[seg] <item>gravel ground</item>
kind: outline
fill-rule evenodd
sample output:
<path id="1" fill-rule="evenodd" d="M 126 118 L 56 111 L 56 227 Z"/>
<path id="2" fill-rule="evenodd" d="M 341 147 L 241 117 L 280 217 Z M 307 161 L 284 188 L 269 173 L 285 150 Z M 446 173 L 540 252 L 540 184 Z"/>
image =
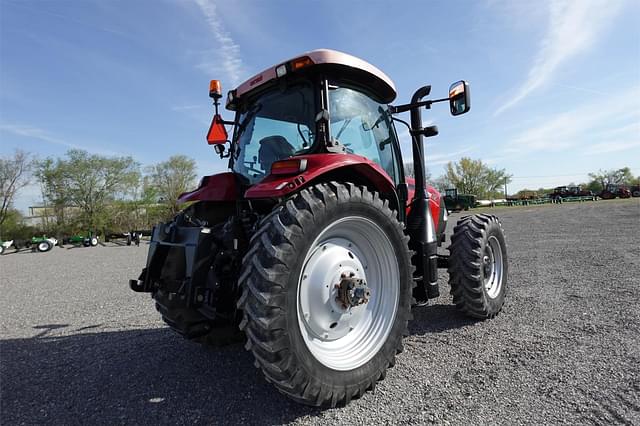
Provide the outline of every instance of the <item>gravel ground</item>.
<path id="1" fill-rule="evenodd" d="M 117 246 L 67 249 L 55 248 L 50 253 L 12 253 L 1 258 L 0 309 L 1 424 L 155 424 L 159 423 L 358 424 L 410 423 L 467 424 L 536 424 L 551 423 L 640 424 L 640 199 L 545 206 L 493 209 L 503 222 L 509 246 L 510 266 L 509 295 L 503 312 L 494 320 L 481 322 L 466 319 L 453 310 L 444 271 L 441 275 L 443 295 L 426 307 L 416 309 L 403 354 L 375 391 L 343 408 L 324 410 L 293 404 L 265 382 L 240 344 L 215 351 L 184 340 L 164 327 L 148 296 L 128 291 L 127 279 L 136 277 L 146 258 L 146 247 Z"/>

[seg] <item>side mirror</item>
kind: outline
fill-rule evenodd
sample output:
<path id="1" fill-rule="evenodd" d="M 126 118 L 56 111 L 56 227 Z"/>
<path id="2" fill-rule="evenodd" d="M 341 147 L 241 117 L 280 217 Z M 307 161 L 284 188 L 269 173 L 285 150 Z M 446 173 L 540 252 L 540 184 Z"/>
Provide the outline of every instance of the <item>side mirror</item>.
<path id="1" fill-rule="evenodd" d="M 449 91 L 449 96 L 450 110 L 452 115 L 455 116 L 463 114 L 470 110 L 470 94 L 469 87 L 467 82 L 463 80 L 451 84 Z"/>

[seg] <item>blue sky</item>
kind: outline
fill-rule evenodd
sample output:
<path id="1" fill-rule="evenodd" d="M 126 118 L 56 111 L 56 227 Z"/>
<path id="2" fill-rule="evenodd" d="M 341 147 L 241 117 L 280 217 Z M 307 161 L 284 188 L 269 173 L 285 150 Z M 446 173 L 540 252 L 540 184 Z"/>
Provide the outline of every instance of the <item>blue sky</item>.
<path id="1" fill-rule="evenodd" d="M 454 119 L 443 105 L 423 113 L 424 120 L 439 125 L 440 135 L 427 141 L 427 164 L 434 177 L 442 173 L 445 162 L 465 156 L 479 158 L 514 175 L 509 191 L 585 181 L 589 171 L 630 166 L 635 175 L 640 173 L 640 2 L 611 0 L 535 1 L 482 0 L 476 1 L 233 1 L 199 0 L 168 1 L 72 0 L 0 0 L 0 155 L 5 155 L 20 147 L 41 157 L 62 155 L 71 147 L 109 155 L 131 155 L 145 165 L 161 161 L 176 153 L 197 158 L 200 175 L 225 170 L 227 161 L 219 160 L 204 138 L 213 112 L 207 91 L 210 78 L 221 79 L 225 91 L 267 67 L 314 48 L 330 48 L 354 54 L 378 66 L 394 80 L 398 89 L 397 103 L 407 102 L 416 88 L 431 83 L 433 97 L 445 97 L 450 82 L 466 78 L 472 87 L 472 111 Z M 24 191 L 15 205 L 22 209 L 38 200 L 38 188 L 33 186 Z M 398 128 L 407 160 L 411 156 L 406 130 Z"/>

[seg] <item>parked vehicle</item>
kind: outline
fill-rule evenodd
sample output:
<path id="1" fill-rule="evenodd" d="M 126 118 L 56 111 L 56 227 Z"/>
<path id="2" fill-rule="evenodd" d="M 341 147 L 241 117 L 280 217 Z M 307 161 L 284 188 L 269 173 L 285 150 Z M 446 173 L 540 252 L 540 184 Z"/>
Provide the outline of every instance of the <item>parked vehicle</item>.
<path id="1" fill-rule="evenodd" d="M 581 186 L 560 186 L 555 188 L 552 192 L 548 194 L 548 197 L 555 201 L 560 201 L 564 198 L 575 197 L 592 197 L 595 195 L 590 191 L 585 189 Z"/>
<path id="2" fill-rule="evenodd" d="M 425 183 L 423 138 L 437 135 L 436 126 L 423 127 L 421 109 L 446 101 L 453 116 L 466 113 L 470 109 L 468 83 L 461 81 L 452 84 L 446 98 L 427 100 L 431 86 L 419 87 L 408 104 L 389 105 L 396 97 L 395 85 L 384 73 L 361 59 L 332 50 L 316 50 L 269 68 L 229 92 L 226 105 L 235 115 L 234 121 L 225 121 L 217 111 L 222 93 L 220 82 L 213 80 L 209 90 L 216 110 L 207 138 L 221 158 L 228 158 L 231 171 L 204 177 L 196 190 L 182 194 L 179 201 L 192 203 L 171 221 L 154 227 L 147 263 L 138 279 L 129 281 L 133 291 L 150 292 L 163 319 L 184 337 L 215 344 L 239 327 L 246 334 L 246 347 L 269 382 L 294 401 L 317 406 L 335 406 L 356 399 L 382 379 L 402 348 L 402 336 L 407 334 L 413 299 L 424 300 L 439 297 L 438 268 L 448 267 L 453 302 L 461 312 L 478 319 L 494 318 L 503 307 L 508 271 L 506 244 L 500 221 L 496 216 L 480 214 L 463 217 L 455 226 L 448 255 L 439 255 L 436 248 L 442 243 L 448 215 L 440 194 Z M 415 180 L 405 177 L 393 114 L 410 111 Z M 234 125 L 233 138 L 229 141 L 225 125 Z"/>
<path id="3" fill-rule="evenodd" d="M 585 189 L 581 186 L 577 185 L 579 186 L 569 186 L 567 189 L 570 196 L 577 196 L 590 197 L 594 196 L 593 192 L 589 190 Z"/>
<path id="4" fill-rule="evenodd" d="M 14 242 L 13 240 L 5 241 L 1 241 L 0 239 L 0 255 L 1 255 L 5 254 L 6 250 L 8 250 L 12 245 L 13 247 Z"/>
<path id="5" fill-rule="evenodd" d="M 621 185 L 613 184 L 608 184 L 604 190 L 599 194 L 600 198 L 604 199 L 625 198 L 631 198 L 631 191 L 625 187 Z"/>
<path id="6" fill-rule="evenodd" d="M 131 230 L 131 231 L 120 233 L 104 233 L 105 242 L 108 242 L 116 240 L 123 239 L 126 241 L 126 245 L 130 246 L 130 245 L 134 244 L 139 247 L 141 237 L 144 231 L 135 231 Z"/>
<path id="7" fill-rule="evenodd" d="M 475 195 L 459 194 L 457 188 L 451 188 L 445 190 L 444 201 L 446 207 L 448 211 L 455 211 L 468 210 L 476 205 L 476 199 Z"/>
<path id="8" fill-rule="evenodd" d="M 54 238 L 50 237 L 43 236 L 41 237 L 32 237 L 30 241 L 28 241 L 26 246 L 31 248 L 32 250 L 40 252 L 47 252 L 51 250 L 55 246 L 58 244 L 58 240 Z"/>
<path id="9" fill-rule="evenodd" d="M 635 197 L 640 197 L 640 185 L 634 185 L 629 188 L 630 191 L 632 196 Z"/>
<path id="10" fill-rule="evenodd" d="M 94 247 L 98 245 L 99 241 L 98 236 L 94 235 L 92 231 L 89 231 L 85 234 L 79 234 L 68 237 L 63 239 L 63 244 L 70 244 L 78 246 L 81 245 L 85 247 Z"/>

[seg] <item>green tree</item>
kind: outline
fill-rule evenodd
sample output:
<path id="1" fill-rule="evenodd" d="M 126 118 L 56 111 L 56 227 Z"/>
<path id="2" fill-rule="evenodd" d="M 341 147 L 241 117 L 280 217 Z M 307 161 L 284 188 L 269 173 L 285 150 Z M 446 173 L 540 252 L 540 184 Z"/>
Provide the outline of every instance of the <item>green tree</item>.
<path id="1" fill-rule="evenodd" d="M 197 176 L 196 171 L 196 164 L 194 160 L 183 155 L 176 155 L 169 158 L 167 161 L 151 166 L 149 176 L 150 179 L 148 191 L 157 195 L 159 201 L 165 204 L 167 209 L 167 214 L 172 216 L 179 212 L 180 207 L 177 201 L 180 194 L 194 188 Z"/>
<path id="2" fill-rule="evenodd" d="M 59 233 L 67 229 L 66 208 L 70 205 L 64 179 L 64 160 L 47 158 L 36 162 L 34 174 L 40 185 L 41 190 L 43 207 L 45 207 L 45 213 L 42 218 L 42 228 L 47 232 Z M 49 219 L 51 214 L 52 220 Z"/>
<path id="3" fill-rule="evenodd" d="M 449 162 L 447 165 L 443 181 L 458 189 L 459 192 L 465 194 L 473 194 L 480 198 L 492 198 L 501 196 L 503 186 L 507 183 L 511 183 L 511 175 L 507 174 L 505 169 L 495 169 L 491 168 L 480 160 L 474 160 L 463 156 L 457 163 Z"/>
<path id="4" fill-rule="evenodd" d="M 17 209 L 9 209 L 5 217 L 5 221 L 0 228 L 0 239 L 5 240 L 25 240 L 30 238 L 41 231 L 24 224 L 24 217 Z"/>
<path id="5" fill-rule="evenodd" d="M 130 157 L 107 157 L 90 153 L 80 150 L 69 150 L 66 155 L 67 159 L 46 159 L 39 163 L 37 175 L 39 176 L 43 189 L 43 197 L 46 203 L 52 205 L 58 220 L 58 226 L 66 225 L 65 208 L 75 208 L 78 212 L 79 225 L 94 230 L 103 229 L 110 221 L 108 207 L 117 200 L 125 199 L 129 196 L 131 188 L 136 185 L 140 178 L 139 164 Z"/>
<path id="6" fill-rule="evenodd" d="M 16 150 L 13 155 L 0 158 L 0 228 L 7 219 L 9 212 L 12 207 L 16 194 L 23 188 L 29 184 L 31 166 L 32 162 L 29 154 L 21 150 Z"/>

